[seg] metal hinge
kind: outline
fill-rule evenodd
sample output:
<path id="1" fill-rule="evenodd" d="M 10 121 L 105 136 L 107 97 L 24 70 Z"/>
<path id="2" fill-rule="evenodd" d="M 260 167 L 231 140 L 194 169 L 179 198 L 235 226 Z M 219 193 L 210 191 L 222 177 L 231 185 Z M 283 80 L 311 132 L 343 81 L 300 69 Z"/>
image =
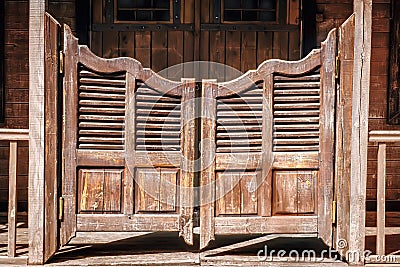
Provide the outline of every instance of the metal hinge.
<path id="1" fill-rule="evenodd" d="M 332 201 L 332 224 L 335 224 L 336 223 L 336 219 L 337 205 L 336 201 Z"/>
<path id="2" fill-rule="evenodd" d="M 335 78 L 338 79 L 339 79 L 340 73 L 340 61 L 339 56 L 336 56 L 335 69 Z"/>
<path id="3" fill-rule="evenodd" d="M 64 73 L 64 55 L 63 51 L 60 51 L 59 54 L 59 73 L 62 74 Z"/>
<path id="4" fill-rule="evenodd" d="M 61 222 L 63 220 L 64 210 L 64 199 L 63 197 L 59 197 L 59 201 L 58 205 L 59 204 L 58 214 L 58 218 Z"/>

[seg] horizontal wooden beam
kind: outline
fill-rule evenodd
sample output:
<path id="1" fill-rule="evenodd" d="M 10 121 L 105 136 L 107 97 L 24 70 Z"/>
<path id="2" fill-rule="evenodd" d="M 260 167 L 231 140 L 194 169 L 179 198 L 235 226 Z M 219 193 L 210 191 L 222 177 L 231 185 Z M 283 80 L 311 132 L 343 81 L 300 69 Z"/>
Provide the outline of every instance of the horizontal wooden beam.
<path id="1" fill-rule="evenodd" d="M 400 235 L 400 227 L 385 227 L 385 235 Z M 375 236 L 377 233 L 377 228 L 375 227 L 366 227 L 366 236 Z"/>
<path id="2" fill-rule="evenodd" d="M 215 217 L 215 234 L 225 235 L 238 234 L 247 234 L 268 233 L 272 234 L 277 233 L 285 233 L 289 234 L 292 233 L 296 234 L 301 233 L 318 233 L 317 216 L 276 216 L 272 217 Z"/>
<path id="3" fill-rule="evenodd" d="M 400 142 L 400 131 L 370 131 L 369 134 L 369 141 L 372 142 L 380 142 L 384 143 L 393 142 Z"/>
<path id="4" fill-rule="evenodd" d="M 129 215 L 115 214 L 77 214 L 77 231 L 87 232 L 106 231 L 114 232 L 147 231 L 155 232 L 156 231 L 179 231 L 179 214 L 158 215 L 150 214 L 152 215 L 142 214 Z"/>
<path id="5" fill-rule="evenodd" d="M 29 140 L 29 129 L 0 129 L 0 140 L 3 141 L 22 141 Z"/>

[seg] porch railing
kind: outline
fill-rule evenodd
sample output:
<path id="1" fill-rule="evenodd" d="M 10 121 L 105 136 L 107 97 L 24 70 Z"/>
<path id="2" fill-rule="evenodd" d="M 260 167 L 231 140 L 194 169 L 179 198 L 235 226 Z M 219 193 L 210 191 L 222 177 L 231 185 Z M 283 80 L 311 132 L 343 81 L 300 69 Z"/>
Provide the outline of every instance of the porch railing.
<path id="1" fill-rule="evenodd" d="M 17 213 L 17 179 L 18 145 L 18 141 L 29 141 L 29 129 L 0 129 L 0 141 L 10 141 L 9 164 L 9 186 L 8 209 L 8 257 L 16 257 L 16 235 Z"/>
<path id="2" fill-rule="evenodd" d="M 386 193 L 386 148 L 388 143 L 400 143 L 400 131 L 371 131 L 369 134 L 369 141 L 378 144 L 377 171 L 377 227 L 366 227 L 366 235 L 369 236 L 376 235 L 376 255 L 385 255 L 385 236 L 388 235 L 400 234 L 400 227 L 386 227 L 385 223 L 386 221 L 385 215 Z"/>

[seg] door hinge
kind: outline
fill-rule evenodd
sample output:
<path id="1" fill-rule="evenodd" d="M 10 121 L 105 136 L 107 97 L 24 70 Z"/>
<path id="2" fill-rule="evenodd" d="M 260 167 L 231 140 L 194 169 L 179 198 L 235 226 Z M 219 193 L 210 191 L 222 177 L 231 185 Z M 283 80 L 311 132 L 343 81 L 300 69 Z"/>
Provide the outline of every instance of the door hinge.
<path id="1" fill-rule="evenodd" d="M 62 74 L 64 73 L 64 54 L 62 50 L 59 53 L 59 73 Z"/>
<path id="2" fill-rule="evenodd" d="M 64 210 L 64 199 L 63 197 L 59 197 L 59 201 L 58 205 L 59 204 L 58 214 L 58 218 L 61 222 L 63 220 Z"/>
<path id="3" fill-rule="evenodd" d="M 332 224 L 336 224 L 336 217 L 337 205 L 336 201 L 332 201 Z"/>
<path id="4" fill-rule="evenodd" d="M 338 79 L 339 79 L 340 75 L 340 61 L 339 56 L 336 56 L 335 69 L 335 78 Z"/>

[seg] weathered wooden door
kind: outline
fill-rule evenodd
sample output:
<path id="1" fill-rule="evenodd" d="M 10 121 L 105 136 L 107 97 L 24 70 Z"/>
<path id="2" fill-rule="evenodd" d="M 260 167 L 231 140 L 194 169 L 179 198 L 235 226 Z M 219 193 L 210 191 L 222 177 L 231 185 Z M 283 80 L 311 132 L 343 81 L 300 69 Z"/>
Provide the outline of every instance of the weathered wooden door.
<path id="1" fill-rule="evenodd" d="M 200 247 L 204 248 L 216 235 L 269 233 L 304 234 L 315 234 L 322 238 L 329 246 L 332 242 L 332 205 L 333 191 L 335 107 L 335 80 L 336 30 L 332 30 L 320 49 L 315 50 L 302 60 L 293 62 L 278 60 L 265 61 L 258 68 L 232 81 L 221 83 L 211 80 L 204 80 L 203 85 L 202 118 L 203 116 L 201 152 L 202 157 L 200 227 Z"/>
<path id="2" fill-rule="evenodd" d="M 299 61 L 267 60 L 257 68 L 232 81 L 219 83 L 215 80 L 203 80 L 201 102 L 195 100 L 196 84 L 194 79 L 184 79 L 179 82 L 170 81 L 143 67 L 137 60 L 130 58 L 103 59 L 96 56 L 85 46 L 80 45 L 66 25 L 64 39 L 64 63 L 63 166 L 62 195 L 64 202 L 64 212 L 61 227 L 61 245 L 67 243 L 77 231 L 178 231 L 187 243 L 193 244 L 193 215 L 195 184 L 200 184 L 200 247 L 205 248 L 215 235 L 232 234 L 279 233 L 290 234 L 310 234 L 320 237 L 328 245 L 332 245 L 332 217 L 336 82 L 335 78 L 336 48 L 336 30 L 332 30 L 320 49 L 313 50 L 307 57 Z M 196 148 L 200 144 L 201 169 L 196 169 Z M 201 110 L 201 125 L 197 125 L 197 110 Z M 194 180 L 196 171 L 200 174 L 198 183 Z M 195 136 L 200 126 L 201 138 Z"/>
<path id="3" fill-rule="evenodd" d="M 65 25 L 64 44 L 65 63 L 64 70 L 63 161 L 62 196 L 64 200 L 64 212 L 61 227 L 61 245 L 65 244 L 74 236 L 76 231 L 178 231 L 187 243 L 192 244 L 193 186 L 194 173 L 193 169 L 195 133 L 195 107 L 191 101 L 195 95 L 195 81 L 186 79 L 179 82 L 169 81 L 146 69 L 137 61 L 131 58 L 103 59 L 96 56 L 85 46 L 78 45 L 78 40 L 73 36 L 69 27 Z"/>

